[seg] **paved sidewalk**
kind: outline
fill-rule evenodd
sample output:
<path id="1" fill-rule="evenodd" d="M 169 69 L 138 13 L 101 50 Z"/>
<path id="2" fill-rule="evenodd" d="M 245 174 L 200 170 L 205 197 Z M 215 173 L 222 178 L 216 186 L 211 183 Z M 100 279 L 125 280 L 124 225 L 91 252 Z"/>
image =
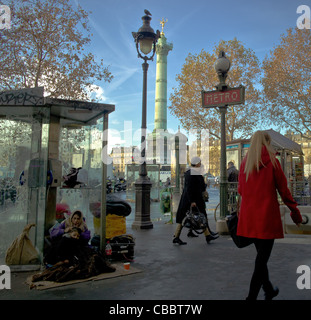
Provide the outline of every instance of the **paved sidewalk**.
<path id="1" fill-rule="evenodd" d="M 133 234 L 136 239 L 134 266 L 144 272 L 123 277 L 91 282 L 86 282 L 68 286 L 40 291 L 35 289 L 30 290 L 24 281 L 31 273 L 12 273 L 11 278 L 11 290 L 0 290 L 0 300 L 89 300 L 229 300 L 244 300 L 247 295 L 256 253 L 253 245 L 242 249 L 237 249 L 228 235 L 221 235 L 218 239 L 207 244 L 202 234 L 197 238 L 186 238 L 187 230 L 183 230 L 181 238 L 189 243 L 184 246 L 177 246 L 172 244 L 173 235 L 176 224 L 167 224 L 163 221 L 156 221 L 153 229 L 136 231 L 129 228 L 127 233 Z M 280 293 L 274 300 L 311 300 L 311 290 L 306 289 L 302 290 L 297 289 L 296 281 L 301 274 L 297 274 L 297 267 L 304 264 L 311 268 L 311 236 L 305 235 L 287 235 L 283 240 L 276 240 L 272 254 L 269 262 L 270 278 L 273 284 L 279 287 Z M 210 218 L 210 225 L 215 231 L 215 222 Z M 264 297 L 261 291 L 258 299 L 262 301 Z"/>

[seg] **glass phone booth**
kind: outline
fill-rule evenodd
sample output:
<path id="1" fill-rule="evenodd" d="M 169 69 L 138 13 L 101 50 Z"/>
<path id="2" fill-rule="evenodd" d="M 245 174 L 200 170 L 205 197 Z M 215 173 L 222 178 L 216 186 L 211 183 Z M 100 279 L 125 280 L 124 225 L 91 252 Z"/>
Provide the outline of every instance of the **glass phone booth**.
<path id="1" fill-rule="evenodd" d="M 103 135 L 108 129 L 108 114 L 114 111 L 114 105 L 58 99 L 52 99 L 44 96 L 44 88 L 37 88 L 12 91 L 0 92 L 0 264 L 4 264 L 6 251 L 10 245 L 22 232 L 25 226 L 30 223 L 36 223 L 35 227 L 31 229 L 29 235 L 41 259 L 44 251 L 45 239 L 49 232 L 49 228 L 56 223 L 57 214 L 56 210 L 57 204 L 67 202 L 72 211 L 78 207 L 85 215 L 86 219 L 90 219 L 89 200 L 92 196 L 105 201 L 106 186 L 102 182 L 105 177 L 107 168 L 103 160 L 107 151 L 104 147 L 107 143 L 107 136 L 104 140 Z M 84 175 L 83 185 L 76 188 L 64 188 L 64 177 L 72 167 L 83 167 Z"/>

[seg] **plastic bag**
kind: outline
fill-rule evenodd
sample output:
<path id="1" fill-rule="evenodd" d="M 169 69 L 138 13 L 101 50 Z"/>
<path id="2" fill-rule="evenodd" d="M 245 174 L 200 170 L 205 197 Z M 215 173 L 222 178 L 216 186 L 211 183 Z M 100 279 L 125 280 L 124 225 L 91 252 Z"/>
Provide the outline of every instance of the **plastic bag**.
<path id="1" fill-rule="evenodd" d="M 34 264 L 39 263 L 39 258 L 38 253 L 34 246 L 29 238 L 29 232 L 31 228 L 36 224 L 29 224 L 24 227 L 23 232 L 15 239 L 7 250 L 5 260 L 7 265 L 21 265 Z"/>

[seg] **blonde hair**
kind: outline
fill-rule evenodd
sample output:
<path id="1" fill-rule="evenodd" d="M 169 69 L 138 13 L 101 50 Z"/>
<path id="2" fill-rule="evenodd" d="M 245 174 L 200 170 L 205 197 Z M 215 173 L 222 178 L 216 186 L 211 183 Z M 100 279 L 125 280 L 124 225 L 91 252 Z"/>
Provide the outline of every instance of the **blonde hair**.
<path id="1" fill-rule="evenodd" d="M 247 156 L 244 172 L 246 175 L 246 179 L 247 181 L 249 175 L 252 171 L 256 169 L 258 173 L 260 166 L 260 164 L 264 166 L 264 164 L 262 161 L 261 157 L 262 147 L 265 146 L 269 154 L 273 166 L 275 166 L 275 153 L 273 149 L 270 144 L 271 142 L 271 138 L 269 134 L 267 132 L 263 131 L 259 131 L 255 132 L 251 139 L 251 143 Z"/>

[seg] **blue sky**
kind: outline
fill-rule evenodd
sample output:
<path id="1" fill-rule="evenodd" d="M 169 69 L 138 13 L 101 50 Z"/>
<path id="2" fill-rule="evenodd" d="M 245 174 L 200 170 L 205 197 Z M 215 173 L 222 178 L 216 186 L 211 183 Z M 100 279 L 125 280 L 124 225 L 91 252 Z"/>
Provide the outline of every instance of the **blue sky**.
<path id="1" fill-rule="evenodd" d="M 124 121 L 132 121 L 133 133 L 141 127 L 142 90 L 143 75 L 142 70 L 142 59 L 138 59 L 135 45 L 132 35 L 132 31 L 138 31 L 142 24 L 141 18 L 144 14 L 144 9 L 148 9 L 152 14 L 151 26 L 154 30 L 161 29 L 160 21 L 163 17 L 168 20 L 164 30 L 167 41 L 173 43 L 173 50 L 168 53 L 168 105 L 170 104 L 169 97 L 177 85 L 175 78 L 180 73 L 188 53 L 195 54 L 203 50 L 211 52 L 214 46 L 221 40 L 231 40 L 235 37 L 247 47 L 253 50 L 260 61 L 279 43 L 280 37 L 289 28 L 295 27 L 297 19 L 300 15 L 296 12 L 298 6 L 303 5 L 311 6 L 311 1 L 301 0 L 263 0 L 259 1 L 233 0 L 214 1 L 204 0 L 159 0 L 155 1 L 145 0 L 72 0 L 74 4 L 80 3 L 83 8 L 92 12 L 89 17 L 91 27 L 93 33 L 91 49 L 98 59 L 103 59 L 105 64 L 109 66 L 114 78 L 111 83 L 95 83 L 101 87 L 97 94 L 101 102 L 114 104 L 117 110 L 110 115 L 109 124 L 110 129 L 117 130 L 121 134 L 114 134 L 111 141 L 115 142 L 119 139 L 121 143 L 125 140 L 124 129 Z M 149 63 L 148 78 L 147 111 L 147 129 L 153 131 L 155 100 L 156 58 Z M 179 121 L 168 112 L 168 126 L 173 132 L 177 131 Z"/>

